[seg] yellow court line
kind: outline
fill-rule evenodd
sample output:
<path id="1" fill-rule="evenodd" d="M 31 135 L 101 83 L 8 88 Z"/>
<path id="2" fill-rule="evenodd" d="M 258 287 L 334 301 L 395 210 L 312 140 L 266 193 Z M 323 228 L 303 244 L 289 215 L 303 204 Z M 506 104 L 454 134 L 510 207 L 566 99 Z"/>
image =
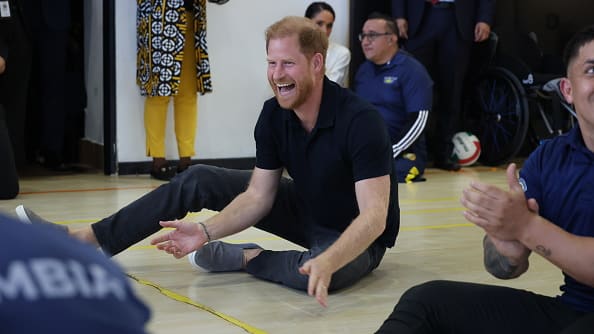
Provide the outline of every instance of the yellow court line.
<path id="1" fill-rule="evenodd" d="M 241 240 L 243 239 L 229 241 L 225 240 L 225 242 L 234 243 L 256 243 L 264 241 L 271 241 L 284 240 L 284 239 L 274 236 L 270 236 L 272 237 L 267 237 L 255 238 L 247 239 Z M 127 248 L 127 250 L 143 250 L 152 249 L 156 248 L 156 246 L 150 245 L 137 245 Z"/>
<path id="2" fill-rule="evenodd" d="M 114 187 L 102 188 L 80 189 L 59 189 L 44 191 L 23 191 L 18 194 L 20 195 L 39 195 L 57 193 L 69 193 L 90 192 L 113 191 L 127 190 L 150 189 L 155 189 L 155 186 L 132 186 L 128 187 Z"/>
<path id="3" fill-rule="evenodd" d="M 443 198 L 423 199 L 399 199 L 399 204 L 401 205 L 403 204 L 430 203 L 450 202 L 459 200 L 459 197 L 445 197 L 447 198 Z"/>
<path id="4" fill-rule="evenodd" d="M 233 325 L 241 328 L 249 333 L 256 334 L 268 334 L 264 331 L 249 325 L 235 318 L 217 311 L 205 305 L 196 302 L 185 296 L 181 295 L 147 280 L 135 276 L 131 274 L 126 274 L 132 279 L 141 284 L 155 288 L 162 294 L 176 301 L 185 303 L 193 306 L 199 309 L 210 313 L 228 322 Z M 401 227 L 401 231 L 412 231 L 436 229 L 442 229 L 474 226 L 473 224 L 467 223 L 461 223 L 457 224 L 453 224 L 433 225 L 421 226 Z M 128 250 L 137 250 L 154 248 L 156 247 L 151 245 L 141 246 L 131 246 Z M 264 237 L 257 240 L 250 240 L 251 242 L 267 240 L 282 240 L 278 237 Z M 240 239 L 233 242 L 243 242 Z"/>
<path id="5" fill-rule="evenodd" d="M 401 214 L 404 215 L 418 214 L 427 213 L 435 213 L 453 211 L 461 211 L 464 209 L 460 207 L 456 207 L 452 208 L 447 208 L 425 209 L 405 210 L 401 210 Z M 70 219 L 72 220 L 56 221 L 53 223 L 57 224 L 64 225 L 84 223 L 93 223 L 99 221 L 98 219 Z M 216 211 L 204 210 L 199 212 L 193 213 L 188 213 L 187 217 L 200 217 L 202 216 L 209 217 L 216 214 Z"/>
<path id="6" fill-rule="evenodd" d="M 461 207 L 451 207 L 449 208 L 445 208 L 427 209 L 423 209 L 405 210 L 401 210 L 401 215 L 411 215 L 415 214 L 434 213 L 448 212 L 457 211 L 462 211 L 465 209 Z"/>
<path id="7" fill-rule="evenodd" d="M 433 225 L 419 226 L 401 227 L 400 230 L 403 231 L 417 231 L 421 230 L 440 229 L 454 228 L 461 227 L 467 227 L 474 226 L 474 224 L 468 223 L 457 223 L 459 224 L 455 224 Z"/>
<path id="8" fill-rule="evenodd" d="M 257 334 L 267 334 L 267 332 L 247 324 L 235 318 L 217 311 L 205 305 L 196 302 L 185 296 L 176 293 L 172 291 L 162 287 L 150 281 L 142 279 L 130 274 L 127 274 L 130 278 L 141 284 L 157 289 L 161 293 L 166 296 L 176 301 L 185 303 L 193 306 L 199 309 L 210 313 L 224 320 L 233 325 L 241 328 L 248 333 Z"/>
<path id="9" fill-rule="evenodd" d="M 71 219 L 73 220 L 57 221 L 53 222 L 56 224 L 65 225 L 73 224 L 86 223 L 94 223 L 100 221 L 97 219 Z M 216 213 L 216 211 L 206 210 L 206 209 L 199 212 L 194 212 L 188 213 L 186 217 L 196 217 L 207 216 L 209 217 Z"/>
<path id="10" fill-rule="evenodd" d="M 437 213 L 457 211 L 462 211 L 465 209 L 461 207 L 452 207 L 448 208 L 424 209 L 405 210 L 401 210 L 401 215 L 411 215 L 429 213 Z M 58 221 L 54 222 L 55 224 L 66 225 L 84 223 L 93 223 L 99 221 L 95 219 L 71 219 L 73 220 Z M 197 213 L 190 213 L 185 217 L 191 217 L 210 216 L 216 212 L 210 211 L 202 212 L 202 211 Z M 466 224 L 462 226 L 467 226 Z"/>
<path id="11" fill-rule="evenodd" d="M 467 223 L 457 223 L 455 224 L 429 225 L 419 226 L 412 226 L 400 227 L 400 231 L 415 231 L 426 230 L 443 229 L 463 227 L 471 227 L 475 224 Z M 272 241 L 285 240 L 281 238 L 276 236 L 272 236 L 268 237 L 264 237 L 247 239 L 239 240 L 227 241 L 233 243 L 256 243 L 264 241 Z M 157 246 L 149 245 L 135 245 L 127 248 L 128 251 L 133 250 L 142 250 L 155 249 Z"/>

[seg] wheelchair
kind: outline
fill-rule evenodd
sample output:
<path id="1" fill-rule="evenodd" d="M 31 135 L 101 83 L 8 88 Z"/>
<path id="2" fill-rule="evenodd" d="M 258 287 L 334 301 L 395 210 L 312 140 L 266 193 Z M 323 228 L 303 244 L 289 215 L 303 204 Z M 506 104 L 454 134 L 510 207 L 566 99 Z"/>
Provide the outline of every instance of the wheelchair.
<path id="1" fill-rule="evenodd" d="M 544 55 L 538 46 L 535 35 L 508 34 L 501 37 L 492 31 L 489 39 L 482 43 L 476 44 L 472 52 L 470 65 L 463 98 L 462 123 L 463 129 L 477 135 L 481 144 L 481 154 L 479 160 L 483 165 L 496 166 L 506 163 L 524 149 L 530 153 L 542 140 L 564 133 L 573 127 L 576 122 L 575 114 L 572 108 L 564 99 L 559 89 L 560 78 L 564 76 L 564 68 L 561 61 Z"/>

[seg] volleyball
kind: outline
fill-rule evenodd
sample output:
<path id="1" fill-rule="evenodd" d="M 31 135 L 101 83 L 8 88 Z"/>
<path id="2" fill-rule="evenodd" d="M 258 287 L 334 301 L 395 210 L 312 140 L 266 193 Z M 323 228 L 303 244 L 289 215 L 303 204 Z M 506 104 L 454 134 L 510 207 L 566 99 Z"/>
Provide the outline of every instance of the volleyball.
<path id="1" fill-rule="evenodd" d="M 453 159 L 458 162 L 462 166 L 469 166 L 475 163 L 478 159 L 481 153 L 481 149 L 480 142 L 476 136 L 469 132 L 458 132 L 453 136 L 452 140 L 454 147 L 452 155 Z"/>

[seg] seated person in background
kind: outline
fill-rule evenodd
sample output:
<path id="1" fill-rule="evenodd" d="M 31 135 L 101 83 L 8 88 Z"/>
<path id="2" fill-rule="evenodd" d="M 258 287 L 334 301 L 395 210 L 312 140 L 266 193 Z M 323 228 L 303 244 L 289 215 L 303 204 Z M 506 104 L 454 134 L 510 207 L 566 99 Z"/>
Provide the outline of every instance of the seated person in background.
<path id="1" fill-rule="evenodd" d="M 359 37 L 366 60 L 359 68 L 354 79 L 353 89 L 360 96 L 373 104 L 380 112 L 387 124 L 393 145 L 393 154 L 398 182 L 406 183 L 424 180 L 423 175 L 427 160 L 427 156 L 424 131 L 432 101 L 432 87 L 433 83 L 423 65 L 403 50 L 399 50 L 397 28 L 391 17 L 377 13 L 372 13 L 364 24 L 362 32 Z"/>
<path id="2" fill-rule="evenodd" d="M 398 189 L 392 165 L 391 145 L 385 124 L 374 107 L 350 91 L 325 78 L 324 60 L 328 44 L 327 36 L 309 19 L 302 17 L 287 17 L 269 27 L 266 32 L 267 72 L 269 83 L 275 96 L 265 102 L 254 131 L 256 144 L 256 166 L 253 171 L 231 170 L 212 166 L 196 165 L 107 218 L 86 228 L 69 232 L 75 237 L 99 246 L 108 254 L 115 254 L 165 227 L 174 227 L 173 231 L 155 238 L 152 243 L 178 258 L 188 255 L 191 263 L 211 272 L 244 270 L 257 278 L 281 284 L 314 295 L 320 304 L 326 306 L 328 292 L 351 286 L 379 266 L 387 248 L 394 245 L 399 229 Z M 254 244 L 232 244 L 214 240 L 237 233 L 253 226 L 306 248 L 302 251 L 291 250 L 279 251 L 265 250 Z M 204 208 L 221 212 L 199 224 L 171 220 L 183 218 L 189 211 L 198 212 Z M 21 206 L 16 209 L 23 221 L 38 222 L 42 220 L 29 210 Z M 282 177 L 285 168 L 291 177 Z"/>
<path id="3" fill-rule="evenodd" d="M 136 297 L 128 279 L 117 265 L 94 248 L 73 239 L 52 226 L 24 225 L 9 217 L 0 214 L 0 234 L 3 238 L 0 253 L 0 313 L 2 333 L 138 333 L 145 333 L 145 326 L 150 316 L 148 308 Z"/>
<path id="4" fill-rule="evenodd" d="M 350 50 L 344 46 L 333 42 L 329 42 L 325 64 L 326 68 L 325 75 L 331 80 L 344 87 L 347 87 L 348 72 L 351 56 Z M 329 38 L 332 31 L 335 19 L 335 13 L 332 7 L 328 4 L 324 2 L 312 2 L 305 11 L 305 17 L 311 19 L 325 32 L 327 37 Z"/>
<path id="5" fill-rule="evenodd" d="M 564 58 L 567 68 L 567 78 L 562 79 L 561 89 L 567 101 L 574 104 L 579 124 L 567 133 L 543 143 L 528 157 L 517 179 L 515 163 L 507 168 L 507 181 L 509 190 L 475 181 L 462 192 L 461 203 L 466 209 L 464 217 L 485 231 L 484 245 L 484 261 L 487 271 L 501 279 L 517 278 L 529 268 L 529 254 L 535 252 L 563 271 L 564 279 L 561 296 L 551 297 L 508 287 L 447 281 L 432 281 L 409 289 L 400 299 L 394 310 L 376 333 L 593 333 L 594 312 L 594 187 L 594 99 L 594 25 L 576 34 L 567 45 Z"/>
<path id="6" fill-rule="evenodd" d="M 461 116 L 464 79 L 468 70 L 469 56 L 473 43 L 482 42 L 489 37 L 495 11 L 496 0 L 391 0 L 392 15 L 396 21 L 400 38 L 405 40 L 404 47 L 427 68 L 436 85 L 434 92 L 437 96 L 432 107 L 431 126 L 428 135 L 429 148 L 433 157 L 433 166 L 447 171 L 458 171 L 461 167 L 458 162 L 451 158 L 453 147 L 452 139 L 461 126 Z"/>

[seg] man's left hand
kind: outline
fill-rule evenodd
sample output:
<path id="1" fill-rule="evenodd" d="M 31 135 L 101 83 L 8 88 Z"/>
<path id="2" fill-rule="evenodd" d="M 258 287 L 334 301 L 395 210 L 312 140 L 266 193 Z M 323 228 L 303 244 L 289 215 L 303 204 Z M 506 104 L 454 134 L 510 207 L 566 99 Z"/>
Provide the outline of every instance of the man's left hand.
<path id="1" fill-rule="evenodd" d="M 520 240 L 523 230 L 529 222 L 531 218 L 538 214 L 533 209 L 528 206 L 523 190 L 516 177 L 516 166 L 512 163 L 507 169 L 507 181 L 509 189 L 508 192 L 498 187 L 474 181 L 463 192 L 461 199 L 461 203 L 467 210 L 463 213 L 465 218 L 469 221 L 484 229 L 486 233 L 495 237 L 501 240 Z"/>
<path id="2" fill-rule="evenodd" d="M 5 70 L 6 66 L 6 62 L 4 58 L 0 56 L 0 74 L 2 74 Z"/>

